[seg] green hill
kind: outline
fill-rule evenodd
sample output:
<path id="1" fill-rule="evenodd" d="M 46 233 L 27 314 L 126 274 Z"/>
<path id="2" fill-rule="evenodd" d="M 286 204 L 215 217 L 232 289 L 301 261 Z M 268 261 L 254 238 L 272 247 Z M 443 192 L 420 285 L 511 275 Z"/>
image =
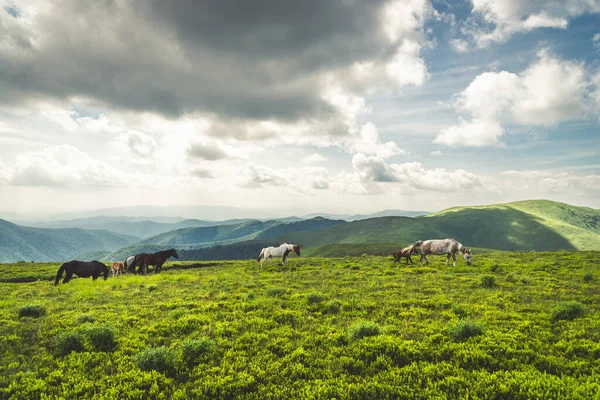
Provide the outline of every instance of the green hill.
<path id="1" fill-rule="evenodd" d="M 266 243 L 270 245 L 284 242 L 301 244 L 305 256 L 338 256 L 368 254 L 385 255 L 396 249 L 419 240 L 453 237 L 466 246 L 475 248 L 514 251 L 600 250 L 600 210 L 575 206 L 544 200 L 532 200 L 512 203 L 469 207 L 454 207 L 437 213 L 415 218 L 401 217 L 387 217 L 367 219 L 307 232 L 286 233 L 274 240 L 256 242 L 254 246 L 244 241 L 245 258 L 252 258 Z M 188 254 L 199 259 L 215 259 L 216 251 L 206 249 L 198 249 Z M 241 243 L 221 247 L 217 253 L 224 255 L 241 253 L 237 250 Z"/>
<path id="2" fill-rule="evenodd" d="M 0 219 L 0 262 L 15 262 L 20 260 L 51 261 L 64 261 L 75 257 L 83 252 L 94 250 L 112 251 L 140 240 L 136 237 L 100 230 L 85 230 L 77 228 L 57 229 L 32 228 L 19 226 Z"/>

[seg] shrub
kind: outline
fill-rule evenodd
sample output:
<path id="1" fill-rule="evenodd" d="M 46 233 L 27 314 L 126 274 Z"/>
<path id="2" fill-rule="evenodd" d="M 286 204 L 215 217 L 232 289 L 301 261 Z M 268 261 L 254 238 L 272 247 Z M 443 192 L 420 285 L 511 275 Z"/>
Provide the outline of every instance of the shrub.
<path id="1" fill-rule="evenodd" d="M 77 324 L 81 324 L 95 321 L 95 317 L 91 315 L 87 314 L 83 313 L 85 314 L 79 314 L 76 319 Z"/>
<path id="2" fill-rule="evenodd" d="M 18 313 L 19 317 L 29 317 L 38 318 L 43 316 L 46 315 L 46 311 L 45 307 L 38 305 L 26 305 L 19 308 Z"/>
<path id="3" fill-rule="evenodd" d="M 590 282 L 594 280 L 594 277 L 592 273 L 588 272 L 589 273 L 585 273 L 582 278 L 583 282 Z"/>
<path id="4" fill-rule="evenodd" d="M 362 322 L 355 324 L 350 327 L 348 332 L 350 340 L 358 340 L 365 337 L 374 336 L 381 334 L 381 329 L 379 325 L 373 322 Z"/>
<path id="5" fill-rule="evenodd" d="M 447 331 L 448 335 L 455 341 L 463 341 L 468 339 L 471 337 L 478 336 L 483 334 L 483 326 L 479 323 L 472 322 L 467 320 L 462 320 L 457 323 L 453 325 L 448 326 Z"/>
<path id="6" fill-rule="evenodd" d="M 151 292 L 154 291 L 159 287 L 155 284 L 151 284 L 147 285 L 148 292 L 149 291 Z"/>
<path id="7" fill-rule="evenodd" d="M 92 347 L 93 348 L 98 351 L 103 351 L 107 352 L 112 351 L 116 347 L 116 343 L 114 329 L 111 325 L 102 325 L 98 326 L 93 326 L 86 330 L 86 334 Z"/>
<path id="8" fill-rule="evenodd" d="M 173 362 L 173 354 L 164 346 L 162 347 L 145 349 L 133 357 L 134 363 L 141 369 L 146 371 L 155 370 L 161 372 L 167 372 L 172 370 L 174 365 Z"/>
<path id="9" fill-rule="evenodd" d="M 568 320 L 570 321 L 578 317 L 583 316 L 584 312 L 584 307 L 580 302 L 576 301 L 571 301 L 567 302 L 563 302 L 551 309 L 552 321 L 564 320 Z"/>
<path id="10" fill-rule="evenodd" d="M 317 293 L 309 293 L 307 297 L 308 304 L 320 304 L 324 299 L 325 298 L 323 294 Z"/>
<path id="11" fill-rule="evenodd" d="M 55 338 L 55 343 L 56 351 L 59 356 L 64 356 L 69 354 L 72 352 L 79 352 L 84 350 L 84 342 L 82 337 L 80 333 L 72 332 L 66 332 L 58 334 Z"/>
<path id="12" fill-rule="evenodd" d="M 461 319 L 462 319 L 467 316 L 468 312 L 467 309 L 460 305 L 452 305 L 452 310 L 456 316 L 457 316 Z"/>
<path id="13" fill-rule="evenodd" d="M 490 266 L 490 271 L 495 273 L 496 272 L 501 272 L 502 270 L 501 266 L 497 264 L 494 264 Z"/>
<path id="14" fill-rule="evenodd" d="M 199 363 L 200 361 L 205 360 L 212 354 L 214 353 L 216 346 L 214 341 L 205 337 L 200 339 L 192 340 L 187 340 L 183 341 L 181 345 L 182 359 L 183 363 L 191 367 Z"/>
<path id="15" fill-rule="evenodd" d="M 267 290 L 267 294 L 270 296 L 276 297 L 284 295 L 286 293 L 286 289 L 281 287 L 272 287 L 268 289 Z"/>
<path id="16" fill-rule="evenodd" d="M 333 301 L 329 301 L 326 305 L 326 311 L 331 314 L 336 314 L 340 311 L 342 304 L 340 301 L 336 300 L 331 300 Z"/>
<path id="17" fill-rule="evenodd" d="M 484 275 L 480 276 L 480 281 L 482 286 L 487 288 L 495 286 L 495 276 L 491 275 Z"/>

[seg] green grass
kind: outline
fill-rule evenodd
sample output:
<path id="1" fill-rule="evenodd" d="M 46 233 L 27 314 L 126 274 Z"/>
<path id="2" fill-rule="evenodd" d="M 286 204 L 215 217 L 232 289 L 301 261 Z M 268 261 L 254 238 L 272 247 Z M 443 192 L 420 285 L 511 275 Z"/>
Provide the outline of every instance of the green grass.
<path id="1" fill-rule="evenodd" d="M 106 281 L 77 278 L 56 288 L 51 280 L 59 264 L 0 265 L 0 399 L 65 398 L 112 398 L 185 399 L 191 398 L 294 399 L 472 398 L 525 399 L 531 398 L 596 399 L 600 389 L 600 292 L 596 279 L 585 281 L 582 276 L 595 272 L 600 264 L 600 252 L 493 252 L 479 254 L 470 268 L 461 259 L 455 267 L 445 267 L 445 257 L 432 257 L 430 266 L 393 266 L 391 258 L 374 256 L 335 258 L 290 258 L 287 266 L 267 265 L 262 270 L 252 261 L 169 263 L 160 275 L 114 277 Z M 41 318 L 19 317 L 19 310 L 29 305 L 43 306 L 47 313 Z M 30 282 L 9 279 L 26 273 L 41 279 Z M 482 287 L 481 276 L 494 276 L 494 286 Z"/>

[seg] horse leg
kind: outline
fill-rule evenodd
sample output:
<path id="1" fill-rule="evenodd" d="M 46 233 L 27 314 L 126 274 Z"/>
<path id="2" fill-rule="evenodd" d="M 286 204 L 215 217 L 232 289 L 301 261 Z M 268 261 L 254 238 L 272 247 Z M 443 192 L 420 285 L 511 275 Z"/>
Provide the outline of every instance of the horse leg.
<path id="1" fill-rule="evenodd" d="M 406 262 L 407 266 L 409 261 L 410 261 L 411 266 L 413 263 L 412 259 L 410 255 L 409 254 L 406 258 Z"/>
<path id="2" fill-rule="evenodd" d="M 454 268 L 456 265 L 456 257 L 455 253 L 452 253 L 453 263 Z"/>
<path id="3" fill-rule="evenodd" d="M 97 279 L 99 276 L 99 274 L 95 273 L 92 275 L 93 281 L 97 280 Z"/>
<path id="4" fill-rule="evenodd" d="M 67 283 L 72 279 L 73 273 L 74 272 L 71 272 L 67 271 L 64 280 L 63 278 L 63 283 Z"/>
<path id="5" fill-rule="evenodd" d="M 446 266 L 448 266 L 448 263 L 451 257 L 451 254 L 449 254 L 451 253 L 447 254 Z"/>

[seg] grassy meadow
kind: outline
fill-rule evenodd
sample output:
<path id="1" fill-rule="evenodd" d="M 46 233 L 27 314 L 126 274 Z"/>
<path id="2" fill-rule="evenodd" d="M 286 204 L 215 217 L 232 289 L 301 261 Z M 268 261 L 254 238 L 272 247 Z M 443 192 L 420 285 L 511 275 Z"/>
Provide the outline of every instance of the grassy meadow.
<path id="1" fill-rule="evenodd" d="M 495 399 L 600 399 L 600 252 L 492 252 L 474 255 L 473 266 L 467 267 L 461 258 L 455 267 L 445 265 L 445 257 L 430 256 L 430 266 L 393 265 L 391 257 L 291 258 L 285 267 L 267 262 L 262 270 L 252 261 L 235 261 L 167 263 L 160 275 L 111 277 L 107 281 L 76 278 L 68 284 L 55 287 L 52 280 L 60 264 L 0 264 L 0 398 L 179 399 L 198 398 L 287 399 L 291 398 L 346 399 L 446 398 Z"/>

